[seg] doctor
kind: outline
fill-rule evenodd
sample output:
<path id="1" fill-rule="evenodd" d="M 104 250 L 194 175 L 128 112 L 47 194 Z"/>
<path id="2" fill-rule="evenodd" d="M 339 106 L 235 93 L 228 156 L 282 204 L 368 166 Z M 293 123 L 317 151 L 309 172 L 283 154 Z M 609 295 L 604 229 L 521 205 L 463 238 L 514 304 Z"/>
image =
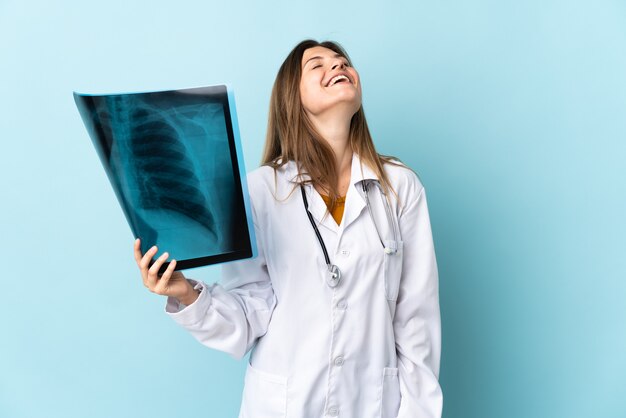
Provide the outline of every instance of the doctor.
<path id="1" fill-rule="evenodd" d="M 268 131 L 262 166 L 249 174 L 248 179 L 259 257 L 223 265 L 223 282 L 211 285 L 185 278 L 173 261 L 161 277 L 157 271 L 170 254 L 164 252 L 149 269 L 149 261 L 159 250 L 154 247 L 142 255 L 137 240 L 134 253 L 145 285 L 152 292 L 167 296 L 166 312 L 201 343 L 241 359 L 252 348 L 240 413 L 241 418 L 399 417 L 408 418 L 440 418 L 443 398 L 438 381 L 441 343 L 437 269 L 425 191 L 416 174 L 396 160 L 378 155 L 374 148 L 361 103 L 362 92 L 359 76 L 344 50 L 336 43 L 306 40 L 294 47 L 280 68 L 271 95 Z"/>

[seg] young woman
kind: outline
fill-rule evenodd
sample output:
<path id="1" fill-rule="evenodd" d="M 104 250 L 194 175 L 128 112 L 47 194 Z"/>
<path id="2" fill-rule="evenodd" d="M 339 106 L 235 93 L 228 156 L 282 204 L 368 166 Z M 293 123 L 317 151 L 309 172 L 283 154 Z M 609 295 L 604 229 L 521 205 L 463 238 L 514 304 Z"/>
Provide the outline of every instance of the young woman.
<path id="1" fill-rule="evenodd" d="M 135 256 L 145 284 L 151 292 L 168 296 L 166 312 L 203 344 L 240 358 L 253 348 L 246 375 L 240 418 L 291 417 L 298 418 L 341 417 L 361 418 L 378 417 L 441 417 L 442 395 L 438 380 L 441 344 L 437 268 L 425 192 L 417 176 L 402 164 L 376 154 L 361 104 L 360 78 L 343 49 L 335 43 L 306 40 L 295 46 L 280 68 L 272 92 L 266 145 L 262 166 L 249 174 L 248 179 L 259 257 L 223 265 L 223 283 L 210 285 L 185 278 L 172 263 L 161 277 L 156 273 L 170 254 L 164 252 L 149 269 L 149 261 L 158 252 L 155 246 L 143 255 L 135 242 Z"/>

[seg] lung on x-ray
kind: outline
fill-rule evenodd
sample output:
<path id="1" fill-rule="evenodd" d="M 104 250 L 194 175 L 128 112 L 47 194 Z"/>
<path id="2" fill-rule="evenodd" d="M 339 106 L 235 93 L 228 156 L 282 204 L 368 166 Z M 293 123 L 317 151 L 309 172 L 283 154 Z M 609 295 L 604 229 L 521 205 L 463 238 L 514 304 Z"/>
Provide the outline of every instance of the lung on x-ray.
<path id="1" fill-rule="evenodd" d="M 225 85 L 198 88 L 140 93 L 101 95 L 74 94 L 78 109 L 134 235 L 141 238 L 142 254 L 155 244 L 159 247 L 159 253 L 170 252 L 169 260 L 177 259 L 177 270 L 245 258 L 253 257 L 256 251 L 233 95 Z"/>

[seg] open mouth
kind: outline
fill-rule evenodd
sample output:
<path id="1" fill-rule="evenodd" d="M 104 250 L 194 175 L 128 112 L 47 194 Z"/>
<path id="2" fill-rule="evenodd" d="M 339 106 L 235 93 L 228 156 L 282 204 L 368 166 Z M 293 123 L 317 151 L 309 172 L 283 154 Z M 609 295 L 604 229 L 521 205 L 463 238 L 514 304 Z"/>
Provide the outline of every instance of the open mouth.
<path id="1" fill-rule="evenodd" d="M 350 83 L 350 79 L 345 75 L 341 74 L 332 78 L 329 82 L 327 86 L 328 87 L 332 86 L 336 84 L 345 83 Z"/>

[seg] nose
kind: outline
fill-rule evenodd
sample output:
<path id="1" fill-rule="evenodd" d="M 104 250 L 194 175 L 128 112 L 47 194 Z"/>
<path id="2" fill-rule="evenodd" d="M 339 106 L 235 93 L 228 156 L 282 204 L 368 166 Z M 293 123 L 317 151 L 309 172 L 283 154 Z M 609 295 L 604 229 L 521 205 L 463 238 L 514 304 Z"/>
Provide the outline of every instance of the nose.
<path id="1" fill-rule="evenodd" d="M 345 64 L 342 60 L 338 60 L 332 65 L 331 69 L 334 70 L 338 68 L 343 69 L 345 68 Z"/>

